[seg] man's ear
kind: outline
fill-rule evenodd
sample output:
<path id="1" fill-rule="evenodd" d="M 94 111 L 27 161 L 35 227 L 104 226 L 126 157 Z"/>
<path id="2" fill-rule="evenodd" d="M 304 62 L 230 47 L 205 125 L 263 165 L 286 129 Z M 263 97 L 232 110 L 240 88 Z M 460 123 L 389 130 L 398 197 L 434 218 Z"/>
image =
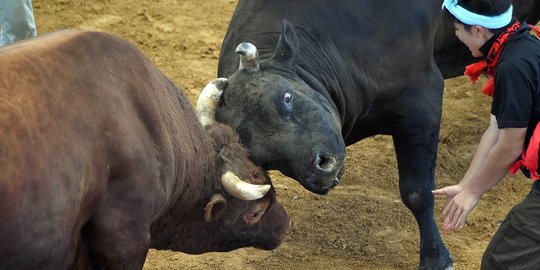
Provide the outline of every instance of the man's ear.
<path id="1" fill-rule="evenodd" d="M 210 200 L 204 209 L 204 218 L 207 223 L 209 223 L 215 219 L 219 218 L 223 215 L 227 205 L 227 202 L 224 196 L 218 193 L 216 193 L 212 195 Z"/>
<path id="2" fill-rule="evenodd" d="M 487 33 L 485 28 L 481 26 L 475 25 L 473 25 L 471 30 L 474 35 L 478 37 L 485 38 L 488 33 Z"/>

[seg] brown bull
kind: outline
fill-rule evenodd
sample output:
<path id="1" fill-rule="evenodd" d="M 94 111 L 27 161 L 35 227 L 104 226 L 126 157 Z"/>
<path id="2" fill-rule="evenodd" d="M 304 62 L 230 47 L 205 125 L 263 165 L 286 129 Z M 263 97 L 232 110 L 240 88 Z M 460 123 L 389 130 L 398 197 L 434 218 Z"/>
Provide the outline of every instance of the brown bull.
<path id="1" fill-rule="evenodd" d="M 220 91 L 226 82 L 221 79 L 208 85 L 203 92 L 212 99 L 200 101 L 201 107 L 197 109 L 202 125 L 186 96 L 140 52 L 128 43 L 105 33 L 74 31 L 62 31 L 0 49 L 0 269 L 62 269 L 71 268 L 142 269 L 149 248 L 168 249 L 195 254 L 212 251 L 227 251 L 246 246 L 268 249 L 276 248 L 281 242 L 290 223 L 287 214 L 278 202 L 266 172 L 252 164 L 245 149 L 240 144 L 237 136 L 228 127 L 213 122 L 212 100 L 219 99 Z"/>

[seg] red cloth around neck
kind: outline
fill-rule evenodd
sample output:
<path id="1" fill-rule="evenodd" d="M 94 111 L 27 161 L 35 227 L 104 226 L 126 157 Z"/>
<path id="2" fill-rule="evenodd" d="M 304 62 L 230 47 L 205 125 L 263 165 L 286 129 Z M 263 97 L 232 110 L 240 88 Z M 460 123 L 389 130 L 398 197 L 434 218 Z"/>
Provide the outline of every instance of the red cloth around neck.
<path id="1" fill-rule="evenodd" d="M 502 51 L 509 37 L 514 33 L 521 27 L 521 23 L 517 21 L 509 27 L 497 37 L 494 43 L 490 49 L 485 59 L 467 66 L 466 65 L 465 71 L 465 75 L 469 76 L 473 84 L 476 82 L 480 75 L 484 73 L 488 75 L 489 79 L 483 87 L 482 90 L 483 93 L 489 96 L 493 96 L 494 88 L 494 76 L 497 65 Z M 540 36 L 540 31 L 535 26 L 530 25 L 537 35 Z"/>

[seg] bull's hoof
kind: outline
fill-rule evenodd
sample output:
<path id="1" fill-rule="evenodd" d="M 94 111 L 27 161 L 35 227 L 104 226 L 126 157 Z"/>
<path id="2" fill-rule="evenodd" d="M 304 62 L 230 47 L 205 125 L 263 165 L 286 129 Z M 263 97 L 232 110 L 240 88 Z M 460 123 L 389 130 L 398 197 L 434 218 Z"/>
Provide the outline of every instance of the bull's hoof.
<path id="1" fill-rule="evenodd" d="M 419 270 L 453 270 L 453 263 L 454 259 L 452 255 L 448 254 L 450 255 L 445 259 L 438 257 L 425 260 L 422 261 L 420 265 Z"/>
<path id="2" fill-rule="evenodd" d="M 418 269 L 423 270 L 451 270 L 455 269 L 453 267 L 453 263 L 450 263 L 450 264 L 444 267 L 440 268 L 436 266 L 422 266 Z"/>

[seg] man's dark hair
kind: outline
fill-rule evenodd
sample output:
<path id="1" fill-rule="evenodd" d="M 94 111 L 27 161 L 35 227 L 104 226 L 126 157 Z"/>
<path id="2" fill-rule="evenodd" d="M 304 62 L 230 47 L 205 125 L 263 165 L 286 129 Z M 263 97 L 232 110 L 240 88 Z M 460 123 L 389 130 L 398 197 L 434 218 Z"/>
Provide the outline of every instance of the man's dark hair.
<path id="1" fill-rule="evenodd" d="M 512 0 L 458 0 L 457 4 L 465 9 L 474 13 L 486 16 L 494 16 L 502 14 L 507 11 L 511 4 L 512 4 Z M 445 8 L 444 9 L 444 16 L 449 20 L 453 22 L 457 22 L 464 25 L 465 30 L 470 31 L 471 25 L 466 24 L 460 21 Z M 514 22 L 513 19 L 509 24 L 503 27 L 496 29 L 490 29 L 494 34 L 498 34 L 504 31 L 508 26 Z"/>

